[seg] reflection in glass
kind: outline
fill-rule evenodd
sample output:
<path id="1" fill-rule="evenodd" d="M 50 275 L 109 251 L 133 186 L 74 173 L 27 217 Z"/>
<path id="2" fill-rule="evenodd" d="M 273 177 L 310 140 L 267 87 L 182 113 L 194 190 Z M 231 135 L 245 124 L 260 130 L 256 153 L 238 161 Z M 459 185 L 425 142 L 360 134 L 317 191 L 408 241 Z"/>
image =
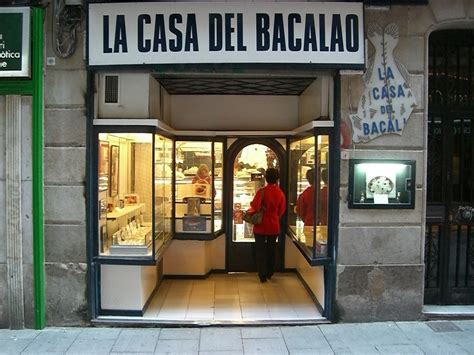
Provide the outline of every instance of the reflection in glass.
<path id="1" fill-rule="evenodd" d="M 279 163 L 276 153 L 265 145 L 259 144 L 253 144 L 245 147 L 239 152 L 234 161 L 233 196 L 233 242 L 254 242 L 253 230 L 253 226 L 243 221 L 243 213 L 250 207 L 250 203 L 258 190 L 266 185 L 264 175 L 266 169 L 271 167 L 279 169 Z"/>
<path id="2" fill-rule="evenodd" d="M 328 211 L 329 136 L 325 135 L 307 137 L 290 143 L 290 182 L 288 199 L 290 207 L 289 212 L 289 228 L 295 237 L 312 257 L 327 256 L 327 233 Z"/>

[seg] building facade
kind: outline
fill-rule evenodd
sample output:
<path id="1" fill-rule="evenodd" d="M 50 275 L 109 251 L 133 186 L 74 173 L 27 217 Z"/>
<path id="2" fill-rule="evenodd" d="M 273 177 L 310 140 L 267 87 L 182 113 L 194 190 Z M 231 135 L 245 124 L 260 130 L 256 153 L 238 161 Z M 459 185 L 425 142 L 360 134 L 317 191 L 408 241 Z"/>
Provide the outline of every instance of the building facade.
<path id="1" fill-rule="evenodd" d="M 165 15 L 162 26 L 170 25 L 173 14 L 187 14 L 184 3 L 146 3 L 131 6 L 122 2 L 73 2 L 54 0 L 44 2 L 44 94 L 42 113 L 44 178 L 35 174 L 33 114 L 38 92 L 26 92 L 10 85 L 11 78 L 0 78 L 0 147 L 1 222 L 0 237 L 0 316 L 0 327 L 32 327 L 88 324 L 102 316 L 140 315 L 162 277 L 203 277 L 214 271 L 252 271 L 252 266 L 242 264 L 242 259 L 251 259 L 251 250 L 235 240 L 248 237 L 236 218 L 236 209 L 246 202 L 237 199 L 239 162 L 247 164 L 263 152 L 246 152 L 246 147 L 265 146 L 261 159 L 284 172 L 281 181 L 289 201 L 278 248 L 278 270 L 295 271 L 307 285 L 324 318 L 342 322 L 422 319 L 424 304 L 472 304 L 474 280 L 472 216 L 474 203 L 473 89 L 474 57 L 473 53 L 474 5 L 470 0 L 435 0 L 373 4 L 332 2 L 319 8 L 317 2 L 291 2 L 278 8 L 302 35 L 300 44 L 288 33 L 282 34 L 278 16 L 268 20 L 274 30 L 260 31 L 263 56 L 267 32 L 279 52 L 264 58 L 245 59 L 245 32 L 237 15 L 229 19 L 229 39 L 210 36 L 217 51 L 234 44 L 236 53 L 210 61 L 193 57 L 193 26 L 183 27 L 182 58 L 170 56 L 169 62 L 153 62 L 153 48 L 178 47 L 178 39 L 165 41 L 159 16 L 153 17 L 150 9 Z M 312 215 L 319 225 L 308 232 L 295 208 L 308 169 L 316 169 L 315 184 L 328 187 L 327 191 L 312 195 L 320 209 Z M 197 26 L 201 12 L 226 28 L 226 13 L 274 14 L 268 2 L 222 4 L 209 11 L 209 4 L 194 2 Z M 191 214 L 189 208 L 197 192 L 188 192 L 184 182 L 202 162 L 212 167 L 213 188 L 199 196 L 201 214 Z M 312 44 L 313 29 L 318 58 L 322 58 L 322 30 L 335 41 L 326 43 L 331 56 L 316 64 L 309 59 L 288 60 L 280 49 L 285 45 L 297 52 Z M 132 228 L 149 228 L 150 245 L 125 252 L 118 239 L 126 239 L 121 232 L 134 234 Z M 41 179 L 45 216 L 37 223 L 33 218 L 43 211 L 32 202 L 34 177 Z M 314 26 L 306 15 L 313 12 L 332 20 L 332 27 Z M 135 282 L 137 291 L 125 294 L 140 299 L 135 305 L 115 296 Z M 135 15 L 145 32 L 124 34 Z M 128 58 L 138 35 L 139 60 Z M 351 8 L 360 18 L 361 33 L 356 28 Z M 252 185 L 258 184 L 258 171 L 250 171 Z M 362 58 L 347 60 L 360 49 Z M 359 32 L 361 48 L 355 49 Z M 152 277 L 152 288 L 145 282 Z"/>

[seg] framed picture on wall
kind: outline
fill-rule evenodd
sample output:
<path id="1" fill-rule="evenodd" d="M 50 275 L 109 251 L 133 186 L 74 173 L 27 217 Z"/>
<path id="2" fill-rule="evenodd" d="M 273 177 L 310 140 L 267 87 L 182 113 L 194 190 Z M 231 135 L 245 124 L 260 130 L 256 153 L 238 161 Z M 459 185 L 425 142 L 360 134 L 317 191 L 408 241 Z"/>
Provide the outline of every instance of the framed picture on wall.
<path id="1" fill-rule="evenodd" d="M 99 141 L 99 148 L 98 171 L 98 185 L 99 191 L 104 191 L 108 190 L 109 176 L 109 143 L 105 141 Z"/>
<path id="2" fill-rule="evenodd" d="M 119 158 L 120 150 L 119 146 L 113 144 L 110 148 L 110 197 L 114 197 L 118 195 L 119 178 Z"/>

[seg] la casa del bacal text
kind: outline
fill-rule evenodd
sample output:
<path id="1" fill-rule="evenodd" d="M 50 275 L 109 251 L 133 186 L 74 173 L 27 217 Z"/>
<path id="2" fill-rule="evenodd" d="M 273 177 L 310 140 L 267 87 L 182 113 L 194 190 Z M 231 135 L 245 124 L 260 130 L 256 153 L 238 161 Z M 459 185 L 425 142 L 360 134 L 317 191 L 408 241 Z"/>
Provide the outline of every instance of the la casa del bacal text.
<path id="1" fill-rule="evenodd" d="M 304 14 L 292 13 L 285 15 L 277 13 L 272 15 L 258 12 L 255 16 L 255 39 L 254 48 L 258 51 L 284 51 L 357 52 L 359 48 L 359 17 L 354 14 L 343 15 L 337 14 L 330 16 L 323 14 Z M 103 53 L 128 53 L 129 47 L 128 26 L 137 26 L 133 36 L 137 36 L 136 40 L 137 50 L 142 53 L 153 52 L 183 52 L 199 51 L 201 46 L 198 25 L 195 14 L 188 14 L 184 15 L 178 13 L 168 15 L 158 14 L 154 16 L 147 14 L 138 15 L 134 24 L 128 23 L 125 15 L 115 15 L 115 21 L 111 21 L 109 14 L 103 16 Z M 246 51 L 249 44 L 245 43 L 244 32 L 244 14 L 240 13 L 212 14 L 208 15 L 208 42 L 206 46 L 208 51 Z M 330 26 L 326 29 L 327 20 Z"/>

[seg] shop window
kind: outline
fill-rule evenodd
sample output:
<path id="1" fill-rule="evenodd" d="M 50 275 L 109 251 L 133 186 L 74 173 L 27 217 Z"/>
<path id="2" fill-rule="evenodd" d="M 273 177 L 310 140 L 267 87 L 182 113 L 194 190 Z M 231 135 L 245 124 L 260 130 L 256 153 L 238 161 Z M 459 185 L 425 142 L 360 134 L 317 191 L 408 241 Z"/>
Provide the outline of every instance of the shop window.
<path id="1" fill-rule="evenodd" d="M 223 165 L 224 147 L 222 142 L 215 142 L 214 145 L 214 185 L 216 186 L 215 190 L 214 201 L 214 231 L 218 231 L 222 230 L 223 226 L 223 208 L 222 204 L 223 198 Z"/>
<path id="2" fill-rule="evenodd" d="M 146 133 L 99 133 L 98 172 L 98 189 L 99 219 L 98 227 L 99 241 L 99 256 L 118 257 L 146 257 L 155 255 L 153 245 L 159 246 L 159 241 L 163 239 L 161 218 L 153 218 L 153 193 L 152 189 L 153 175 L 153 135 Z M 156 165 L 162 167 L 164 162 Z M 155 195 L 159 189 L 155 187 Z M 164 194 L 162 189 L 159 194 Z"/>
<path id="3" fill-rule="evenodd" d="M 328 198 L 329 184 L 328 178 L 329 168 L 329 135 L 317 135 L 295 140 L 290 142 L 290 152 L 289 207 L 289 231 L 306 256 L 312 259 L 323 258 L 327 257 L 329 204 Z"/>
<path id="4" fill-rule="evenodd" d="M 207 141 L 186 141 L 178 140 L 176 144 L 176 181 L 175 204 L 175 230 L 177 238 L 211 238 L 222 231 L 222 208 L 223 158 L 223 143 Z"/>
<path id="5" fill-rule="evenodd" d="M 159 252 L 160 248 L 164 246 L 171 238 L 172 200 L 173 157 L 174 153 L 173 141 L 170 139 L 157 134 L 155 136 L 155 151 L 154 158 L 155 162 L 154 191 L 155 221 L 155 239 L 156 237 L 155 248 L 156 252 Z"/>

